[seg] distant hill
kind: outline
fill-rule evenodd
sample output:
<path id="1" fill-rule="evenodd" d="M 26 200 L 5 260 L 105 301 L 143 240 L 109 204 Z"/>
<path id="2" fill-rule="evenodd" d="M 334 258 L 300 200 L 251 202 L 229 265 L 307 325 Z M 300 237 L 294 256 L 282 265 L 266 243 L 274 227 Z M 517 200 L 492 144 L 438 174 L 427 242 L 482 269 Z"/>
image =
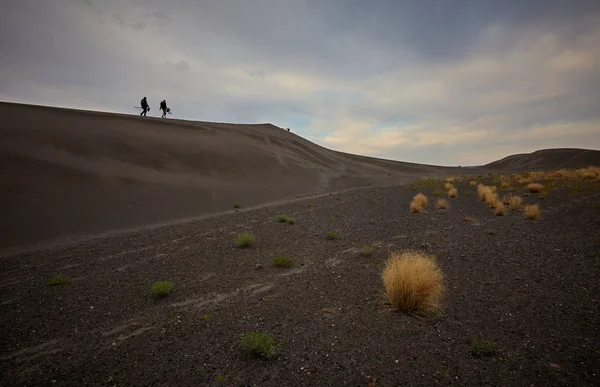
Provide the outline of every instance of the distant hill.
<path id="1" fill-rule="evenodd" d="M 580 168 L 594 165 L 595 166 L 600 166 L 600 151 L 571 148 L 559 148 L 555 149 L 545 149 L 526 154 L 520 154 L 512 155 L 485 165 L 484 168 L 510 170 L 550 169 L 571 168 Z"/>

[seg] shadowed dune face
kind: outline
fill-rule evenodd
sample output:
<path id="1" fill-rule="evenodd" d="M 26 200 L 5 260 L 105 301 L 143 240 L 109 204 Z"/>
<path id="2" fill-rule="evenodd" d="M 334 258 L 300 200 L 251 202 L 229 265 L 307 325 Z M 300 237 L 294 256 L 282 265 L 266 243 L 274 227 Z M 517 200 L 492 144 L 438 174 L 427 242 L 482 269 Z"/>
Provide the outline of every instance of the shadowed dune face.
<path id="1" fill-rule="evenodd" d="M 269 124 L 245 125 L 168 120 L 14 104 L 0 103 L 0 114 L 5 117 L 1 129 L 0 157 L 2 178 L 0 184 L 2 215 L 0 223 L 0 248 L 21 246 L 75 234 L 88 234 L 161 222 L 230 210 L 235 202 L 245 207 L 298 196 L 317 194 L 374 184 L 394 184 L 408 182 L 419 176 L 442 175 L 453 169 L 381 160 L 344 154 L 323 148 L 287 131 Z"/>

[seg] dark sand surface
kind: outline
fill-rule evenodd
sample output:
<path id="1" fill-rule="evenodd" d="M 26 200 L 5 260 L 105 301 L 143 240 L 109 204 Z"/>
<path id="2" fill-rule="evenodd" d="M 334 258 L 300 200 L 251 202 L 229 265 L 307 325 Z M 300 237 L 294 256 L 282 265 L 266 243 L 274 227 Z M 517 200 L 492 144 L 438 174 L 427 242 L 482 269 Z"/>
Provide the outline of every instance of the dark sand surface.
<path id="1" fill-rule="evenodd" d="M 123 233 L 59 247 L 2 258 L 0 285 L 1 340 L 0 369 L 3 385 L 83 385 L 368 386 L 372 377 L 376 386 L 416 385 L 591 386 L 600 384 L 600 260 L 600 211 L 598 191 L 574 194 L 557 189 L 543 200 L 532 194 L 525 202 L 542 204 L 543 218 L 532 222 L 516 211 L 499 218 L 474 196 L 475 188 L 459 183 L 459 198 L 449 199 L 450 209 L 442 212 L 431 207 L 423 214 L 411 214 L 407 207 L 415 192 L 408 186 L 364 189 L 131 233 Z M 380 274 L 389 251 L 420 249 L 435 255 L 446 277 L 447 293 L 442 317 L 424 320 L 388 311 L 383 301 Z M 277 341 L 278 356 L 270 361 L 251 358 L 240 347 L 240 334 L 256 330 L 273 334 Z M 468 355 L 469 344 L 475 337 L 497 342 L 497 352 L 491 357 L 478 358 Z M 165 299 L 155 300 L 150 296 L 150 284 L 160 280 L 174 281 L 174 291 Z M 234 247 L 235 234 L 246 231 L 255 232 L 258 240 L 249 250 Z M 283 252 L 294 258 L 296 267 L 279 270 L 271 264 L 271 258 Z M 56 272 L 66 275 L 72 282 L 62 287 L 49 287 L 45 281 Z M 295 217 L 296 225 L 275 222 L 279 213 Z M 365 258 L 358 253 L 362 245 L 374 246 L 374 255 Z M 339 232 L 339 240 L 328 241 L 323 237 L 327 231 Z M 431 201 L 433 188 L 424 188 Z M 462 221 L 468 214 L 474 222 Z M 265 266 L 255 271 L 256 262 Z"/>
<path id="2" fill-rule="evenodd" d="M 533 194 L 524 200 L 542 205 L 543 219 L 528 222 L 521 211 L 498 217 L 474 196 L 475 188 L 462 183 L 447 212 L 434 209 L 433 188 L 423 188 L 431 203 L 426 213 L 410 214 L 409 203 L 415 193 L 407 184 L 422 176 L 445 176 L 524 168 L 598 165 L 597 151 L 572 150 L 515 156 L 481 168 L 446 168 L 374 159 L 330 151 L 272 125 L 238 125 L 166 120 L 0 103 L 0 114 L 7 118 L 1 126 L 0 247 L 0 385 L 56 385 L 339 386 L 451 385 L 599 386 L 600 342 L 600 211 L 597 181 L 576 190 L 556 189 L 543 200 Z M 419 249 L 434 254 L 446 276 L 447 294 L 442 317 L 423 320 L 389 311 L 383 301 L 380 274 L 389 251 Z M 240 334 L 257 330 L 272 333 L 277 341 L 277 357 L 268 361 L 251 358 L 241 350 Z M 496 354 L 479 359 L 468 355 L 469 342 L 476 337 L 498 342 Z M 172 280 L 175 289 L 166 299 L 154 300 L 149 293 L 152 282 Z M 250 250 L 234 247 L 235 234 L 246 231 L 255 232 L 258 240 Z M 270 260 L 279 253 L 289 254 L 297 264 L 292 269 L 277 269 Z M 66 286 L 50 287 L 45 282 L 57 272 L 71 279 Z M 274 221 L 280 213 L 295 217 L 294 226 Z M 365 258 L 358 253 L 362 245 L 374 246 L 374 255 Z M 327 241 L 324 236 L 327 231 L 338 231 L 339 240 Z M 475 222 L 463 222 L 468 214 Z"/>

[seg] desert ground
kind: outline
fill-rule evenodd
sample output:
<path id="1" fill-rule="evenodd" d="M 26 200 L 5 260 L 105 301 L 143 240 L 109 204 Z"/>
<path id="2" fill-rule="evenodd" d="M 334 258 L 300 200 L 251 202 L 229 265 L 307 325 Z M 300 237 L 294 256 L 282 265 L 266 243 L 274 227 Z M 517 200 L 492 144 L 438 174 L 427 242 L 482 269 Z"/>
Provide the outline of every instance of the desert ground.
<path id="1" fill-rule="evenodd" d="M 600 152 L 583 150 L 550 150 L 515 156 L 476 168 L 447 168 L 389 161 L 332 152 L 272 125 L 242 125 L 184 122 L 0 103 L 0 112 L 10 119 L 2 125 L 0 284 L 0 379 L 2 385 L 84 385 L 316 386 L 478 385 L 591 386 L 600 384 L 600 184 L 597 168 L 584 173 L 572 170 L 600 164 Z M 444 275 L 445 293 L 440 312 L 429 317 L 394 311 L 386 301 L 381 275 L 389 254 L 398 251 L 414 251 L 432 254 Z M 274 338 L 272 357 L 253 356 L 241 343 L 243 334 L 262 332 Z M 518 209 L 502 204 L 502 215 L 479 198 L 480 190 L 496 186 L 497 202 L 510 195 L 523 199 Z M 161 298 L 150 291 L 157 281 L 169 281 L 173 288 Z M 411 203 L 417 194 L 424 194 L 429 203 L 411 212 Z M 251 233 L 256 237 L 247 248 L 237 244 L 240 233 Z M 525 206 L 538 204 L 541 213 L 528 220 Z M 288 267 L 275 266 L 274 257 L 286 254 Z M 567 167 L 571 172 L 543 175 L 528 170 L 556 171 Z M 475 352 L 477 343 L 488 343 L 487 350 Z M 447 209 L 437 209 L 437 200 L 447 201 Z M 458 190 L 453 198 L 446 183 Z"/>

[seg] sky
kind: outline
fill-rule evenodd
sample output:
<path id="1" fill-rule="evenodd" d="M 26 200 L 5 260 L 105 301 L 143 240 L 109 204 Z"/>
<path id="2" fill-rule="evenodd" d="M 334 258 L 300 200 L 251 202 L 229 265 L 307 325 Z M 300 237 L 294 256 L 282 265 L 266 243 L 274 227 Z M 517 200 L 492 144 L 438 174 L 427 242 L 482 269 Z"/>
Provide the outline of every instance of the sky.
<path id="1" fill-rule="evenodd" d="M 158 116 L 159 101 L 166 99 L 174 114 L 168 118 L 241 123 L 271 123 L 288 129 L 318 144 L 334 150 L 396 160 L 441 165 L 481 165 L 511 154 L 566 147 L 600 149 L 600 1 L 594 0 L 146 0 L 20 0 L 3 4 L 0 20 L 0 101 L 6 101 L 134 114 L 142 96 L 147 96 L 153 116 Z"/>

